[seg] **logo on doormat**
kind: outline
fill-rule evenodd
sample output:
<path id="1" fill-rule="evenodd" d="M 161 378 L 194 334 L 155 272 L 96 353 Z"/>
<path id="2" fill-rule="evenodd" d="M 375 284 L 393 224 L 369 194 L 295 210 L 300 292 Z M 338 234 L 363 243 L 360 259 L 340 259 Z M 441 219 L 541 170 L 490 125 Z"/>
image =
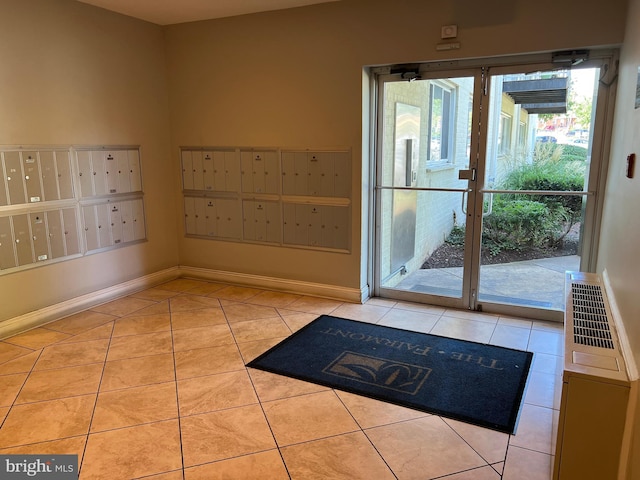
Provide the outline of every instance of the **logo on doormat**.
<path id="1" fill-rule="evenodd" d="M 430 374 L 432 369 L 400 362 L 345 351 L 341 354 L 324 369 L 324 373 L 383 388 L 397 391 L 411 395 L 416 395 Z"/>

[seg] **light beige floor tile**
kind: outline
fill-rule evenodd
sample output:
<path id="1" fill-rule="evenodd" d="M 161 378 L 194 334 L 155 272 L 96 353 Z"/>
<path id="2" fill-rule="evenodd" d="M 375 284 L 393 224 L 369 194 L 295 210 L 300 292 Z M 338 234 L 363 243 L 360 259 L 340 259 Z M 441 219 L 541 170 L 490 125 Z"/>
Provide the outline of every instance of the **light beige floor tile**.
<path id="1" fill-rule="evenodd" d="M 492 464 L 502 462 L 505 460 L 507 448 L 509 441 L 509 435 L 504 433 L 450 419 L 444 418 L 443 420 L 475 450 L 487 463 Z"/>
<path id="2" fill-rule="evenodd" d="M 0 408 L 5 406 L 10 407 L 15 400 L 27 377 L 27 373 L 17 373 L 19 374 L 5 375 L 0 376 Z"/>
<path id="3" fill-rule="evenodd" d="M 179 294 L 179 292 L 165 289 L 155 288 L 150 288 L 130 295 L 130 297 L 139 298 L 147 300 L 156 301 L 156 302 L 166 300 Z"/>
<path id="4" fill-rule="evenodd" d="M 533 323 L 531 319 L 522 318 L 518 317 L 510 317 L 500 316 L 498 322 L 499 325 L 505 325 L 517 327 L 524 328 L 531 330 Z"/>
<path id="5" fill-rule="evenodd" d="M 81 479 L 140 477 L 158 480 L 182 480 L 178 407 L 182 416 L 187 480 L 226 478 L 289 478 L 275 442 L 279 440 L 291 479 L 336 478 L 385 478 L 392 467 L 400 480 L 445 475 L 452 480 L 498 480 L 503 470 L 506 480 L 549 480 L 559 412 L 543 406 L 558 406 L 562 368 L 562 326 L 525 319 L 447 310 L 439 328 L 453 325 L 452 331 L 471 333 L 471 340 L 535 351 L 530 383 L 515 437 L 299 380 L 243 367 L 246 363 L 324 313 L 370 321 L 383 311 L 389 312 L 377 322 L 391 327 L 427 332 L 445 308 L 373 298 L 363 305 L 210 282 L 181 279 L 66 318 L 27 333 L 28 348 L 0 341 L 0 426 L 0 453 L 82 453 L 89 437 Z M 15 383 L 33 369 L 17 402 L 70 394 L 75 396 L 8 406 L 18 392 Z M 86 388 L 95 393 L 95 373 L 82 371 L 104 367 L 99 394 L 80 395 Z M 211 327 L 220 327 L 225 345 L 207 346 L 218 338 Z M 72 374 L 68 377 L 58 376 L 58 369 Z M 507 440 L 510 444 L 506 464 L 504 460 Z M 87 436 L 95 406 L 91 436 Z M 173 340 L 177 345 L 174 370 Z M 157 438 L 165 445 L 156 451 Z M 41 350 L 38 345 L 57 342 Z"/>
<path id="6" fill-rule="evenodd" d="M 447 309 L 443 314 L 443 316 L 450 317 L 458 318 L 489 323 L 493 324 L 497 324 L 500 317 L 497 315 L 484 313 L 480 313 L 475 311 L 456 309 Z"/>
<path id="7" fill-rule="evenodd" d="M 84 311 L 47 324 L 46 323 L 45 328 L 54 330 L 69 334 L 76 335 L 87 331 L 116 319 L 114 316 L 92 311 Z"/>
<path id="8" fill-rule="evenodd" d="M 287 309 L 293 311 L 319 314 L 329 314 L 331 313 L 342 304 L 342 302 L 316 297 L 304 296 L 287 306 Z"/>
<path id="9" fill-rule="evenodd" d="M 247 371 L 245 370 L 236 371 L 178 381 L 178 394 L 181 416 L 191 415 L 259 403 Z"/>
<path id="10" fill-rule="evenodd" d="M 4 341 L 0 343 L 0 364 L 10 361 L 27 354 L 31 353 L 34 349 L 30 349 L 11 344 Z"/>
<path id="11" fill-rule="evenodd" d="M 176 396 L 176 386 L 174 381 L 165 383 L 143 386 L 121 390 L 99 393 L 97 402 L 91 426 L 91 433 L 114 429 L 178 418 L 178 410 Z"/>
<path id="12" fill-rule="evenodd" d="M 188 350 L 226 345 L 235 344 L 234 338 L 228 325 L 225 324 L 210 326 L 193 328 L 173 331 L 173 339 L 174 351 L 178 352 Z"/>
<path id="13" fill-rule="evenodd" d="M 106 362 L 100 389 L 102 391 L 108 391 L 132 387 L 173 381 L 175 376 L 173 355 L 170 353 L 166 354 L 156 355 L 113 361 Z"/>
<path id="14" fill-rule="evenodd" d="M 222 373 L 244 369 L 244 363 L 239 353 L 238 348 L 234 345 L 225 345 L 216 347 L 181 351 L 175 353 L 176 376 L 179 380 Z"/>
<path id="15" fill-rule="evenodd" d="M 359 430 L 358 426 L 348 411 L 333 391 L 327 391 L 267 402 L 262 404 L 273 433 L 279 446 L 285 446 L 297 443 L 309 441 Z"/>
<path id="16" fill-rule="evenodd" d="M 30 403 L 81 395 L 85 395 L 97 392 L 102 374 L 103 364 L 90 364 L 57 369 L 32 372 L 29 376 L 16 400 L 16 404 Z"/>
<path id="17" fill-rule="evenodd" d="M 372 479 L 381 480 L 396 478 L 362 432 L 356 432 L 282 448 L 282 455 L 293 480 L 318 480 L 331 479 L 368 480 Z"/>
<path id="18" fill-rule="evenodd" d="M 551 480 L 553 471 L 553 460 L 551 455 L 511 446 L 508 451 L 507 458 L 502 479 L 505 480 Z"/>
<path id="19" fill-rule="evenodd" d="M 498 324 L 495 329 L 489 343 L 493 345 L 522 350 L 526 350 L 528 345 L 529 335 L 530 330 L 525 328 L 517 327 L 508 325 Z"/>
<path id="20" fill-rule="evenodd" d="M 178 470 L 176 471 L 170 472 L 144 477 L 144 480 L 182 480 L 184 479 L 182 470 Z"/>
<path id="21" fill-rule="evenodd" d="M 36 328 L 34 329 L 17 335 L 5 340 L 5 342 L 21 347 L 33 350 L 40 349 L 44 347 L 69 338 L 71 335 L 44 328 Z"/>
<path id="22" fill-rule="evenodd" d="M 336 393 L 361 428 L 365 429 L 427 416 L 431 415 L 417 410 L 407 408 L 389 403 L 380 401 L 366 397 L 336 390 Z"/>
<path id="23" fill-rule="evenodd" d="M 240 322 L 265 318 L 269 318 L 278 317 L 278 313 L 274 307 L 258 305 L 254 305 L 238 303 L 231 304 L 227 304 L 222 306 L 227 319 L 230 324 Z"/>
<path id="24" fill-rule="evenodd" d="M 377 322 L 378 325 L 387 326 L 395 328 L 419 332 L 425 333 L 429 333 L 441 316 L 426 313 L 396 309 L 392 309 Z"/>
<path id="25" fill-rule="evenodd" d="M 495 324 L 459 318 L 442 316 L 438 321 L 430 333 L 436 335 L 483 343 L 488 343 L 495 328 Z"/>
<path id="26" fill-rule="evenodd" d="M 206 296 L 222 289 L 229 286 L 228 284 L 211 282 L 209 283 L 191 288 L 184 292 L 195 295 L 202 295 Z"/>
<path id="27" fill-rule="evenodd" d="M 241 343 L 238 346 L 242 355 L 242 357 L 246 363 L 251 361 L 274 346 L 283 341 L 286 337 L 280 338 L 272 338 L 253 342 Z"/>
<path id="28" fill-rule="evenodd" d="M 257 405 L 251 405 L 242 407 L 181 418 L 181 424 L 184 466 L 188 467 L 244 455 L 251 454 L 273 449 L 276 445 L 261 408 Z"/>
<path id="29" fill-rule="evenodd" d="M 289 377 L 251 368 L 248 370 L 255 389 L 258 395 L 259 399 L 263 402 L 324 391 L 331 390 L 323 386 Z"/>
<path id="30" fill-rule="evenodd" d="M 531 371 L 556 375 L 562 375 L 564 366 L 564 360 L 562 357 L 554 355 L 539 353 L 535 353 L 531 367 Z"/>
<path id="31" fill-rule="evenodd" d="M 564 322 L 547 321 L 539 320 L 533 320 L 532 330 L 542 330 L 552 332 L 558 334 L 564 334 Z"/>
<path id="32" fill-rule="evenodd" d="M 268 451 L 239 457 L 207 464 L 201 466 L 188 468 L 185 469 L 185 480 L 224 480 L 231 479 L 254 480 L 289 480 L 289 476 L 279 453 L 276 449 Z"/>
<path id="33" fill-rule="evenodd" d="M 443 307 L 436 306 L 417 303 L 399 301 L 393 308 L 395 309 L 402 310 L 416 311 L 433 315 L 441 316 L 447 309 Z"/>
<path id="34" fill-rule="evenodd" d="M 562 377 L 559 375 L 543 373 L 541 372 L 531 371 L 528 378 L 524 402 L 528 404 L 559 410 L 561 397 L 562 383 Z"/>
<path id="35" fill-rule="evenodd" d="M 291 331 L 293 332 L 297 331 L 310 323 L 319 316 L 315 314 L 305 313 L 292 312 L 287 310 L 278 309 L 278 312 Z"/>
<path id="36" fill-rule="evenodd" d="M 487 466 L 451 475 L 446 477 L 446 480 L 500 480 L 500 474 L 495 471 L 491 466 Z"/>
<path id="37" fill-rule="evenodd" d="M 171 329 L 171 315 L 167 313 L 168 314 L 162 314 L 138 316 L 128 316 L 115 321 L 113 332 L 113 337 L 119 337 L 124 336 L 167 331 Z"/>
<path id="38" fill-rule="evenodd" d="M 226 318 L 223 311 L 219 306 L 215 308 L 209 308 L 194 310 L 183 312 L 176 312 L 171 314 L 171 325 L 173 330 L 188 329 L 188 328 L 203 327 L 217 325 L 226 324 Z"/>
<path id="39" fill-rule="evenodd" d="M 126 479 L 139 477 L 181 469 L 180 438 L 179 428 L 177 419 L 163 422 L 153 423 L 93 434 L 89 435 L 85 455 L 80 473 L 80 480 L 106 479 Z"/>
<path id="40" fill-rule="evenodd" d="M 170 309 L 169 300 L 164 300 L 159 302 L 131 313 L 129 316 L 156 315 L 165 314 L 170 314 Z"/>
<path id="41" fill-rule="evenodd" d="M 395 307 L 398 303 L 396 300 L 392 300 L 388 299 L 373 297 L 373 298 L 366 299 L 365 304 L 371 305 L 382 306 L 386 307 L 391 308 Z"/>
<path id="42" fill-rule="evenodd" d="M 252 320 L 231 324 L 231 329 L 237 343 L 256 341 L 271 338 L 278 338 L 285 337 L 291 334 L 291 331 L 284 321 L 279 317 L 274 317 L 270 318 L 265 318 L 258 320 Z"/>
<path id="43" fill-rule="evenodd" d="M 44 455 L 48 454 L 61 455 L 78 455 L 78 466 L 82 461 L 87 438 L 85 435 L 51 441 L 19 446 L 0 450 L 0 455 Z"/>
<path id="44" fill-rule="evenodd" d="M 108 339 L 83 342 L 58 344 L 44 348 L 34 367 L 34 371 L 60 368 L 81 365 L 97 363 L 103 363 L 105 360 L 109 343 Z"/>
<path id="45" fill-rule="evenodd" d="M 264 291 L 249 299 L 248 303 L 259 305 L 269 306 L 277 308 L 285 308 L 289 305 L 302 297 L 302 295 L 271 291 Z"/>
<path id="46" fill-rule="evenodd" d="M 376 323 L 380 320 L 390 311 L 389 307 L 378 306 L 374 305 L 367 305 L 344 303 L 332 311 L 331 315 L 333 316 L 370 323 Z"/>
<path id="47" fill-rule="evenodd" d="M 8 361 L 0 364 L 0 375 L 8 375 L 18 373 L 25 373 L 30 371 L 41 354 L 43 350 L 36 350 Z"/>
<path id="48" fill-rule="evenodd" d="M 129 297 L 125 297 L 100 305 L 91 308 L 91 311 L 98 312 L 110 315 L 119 316 L 117 317 L 128 315 L 132 313 L 155 304 L 156 302 L 139 298 Z"/>
<path id="49" fill-rule="evenodd" d="M 188 311 L 209 308 L 216 308 L 221 306 L 217 299 L 205 296 L 185 294 L 181 294 L 181 295 L 174 297 L 169 300 L 170 309 L 171 313 Z"/>
<path id="50" fill-rule="evenodd" d="M 240 301 L 240 302 L 249 300 L 265 290 L 246 287 L 234 286 L 228 286 L 209 294 L 209 296 L 222 299 L 229 300 Z"/>
<path id="51" fill-rule="evenodd" d="M 96 340 L 105 339 L 110 339 L 113 331 L 114 322 L 112 321 L 82 333 L 74 335 L 65 340 L 58 342 L 58 345 L 66 344 L 71 343 L 77 343 Z"/>
<path id="52" fill-rule="evenodd" d="M 14 406 L 10 411 L 0 431 L 0 448 L 30 444 L 87 434 L 92 411 L 95 403 L 96 395 L 86 395 L 29 404 Z"/>
<path id="53" fill-rule="evenodd" d="M 114 338 L 111 342 L 107 356 L 107 360 L 110 361 L 153 355 L 172 352 L 172 340 L 170 331 Z"/>
<path id="54" fill-rule="evenodd" d="M 555 448 L 559 411 L 533 405 L 524 404 L 522 410 L 515 434 L 510 441 L 510 446 L 516 446 L 536 451 L 547 454 L 551 454 L 555 453 Z"/>
<path id="55" fill-rule="evenodd" d="M 550 331 L 540 330 L 532 330 L 530 336 L 529 344 L 527 350 L 538 353 L 550 354 L 551 355 L 562 356 L 564 349 L 564 340 L 562 334 Z"/>
<path id="56" fill-rule="evenodd" d="M 206 286 L 208 282 L 203 281 L 184 278 L 180 278 L 162 284 L 155 287 L 155 288 L 160 289 L 181 292 L 187 291 L 196 288 Z"/>
<path id="57" fill-rule="evenodd" d="M 425 480 L 484 466 L 486 462 L 463 441 L 443 420 L 436 416 L 431 416 L 367 430 L 366 434 L 383 457 L 399 480 Z"/>

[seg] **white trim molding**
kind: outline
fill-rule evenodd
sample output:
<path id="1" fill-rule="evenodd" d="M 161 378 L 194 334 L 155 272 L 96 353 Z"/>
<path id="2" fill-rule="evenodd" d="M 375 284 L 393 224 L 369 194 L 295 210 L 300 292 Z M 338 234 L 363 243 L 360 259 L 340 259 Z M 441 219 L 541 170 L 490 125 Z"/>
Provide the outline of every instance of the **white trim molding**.
<path id="1" fill-rule="evenodd" d="M 231 284 L 257 288 L 264 288 L 283 292 L 316 296 L 354 303 L 362 303 L 368 298 L 369 292 L 367 287 L 361 289 L 285 279 L 192 267 L 181 266 L 167 269 L 77 297 L 31 312 L 0 322 L 0 340 L 44 325 L 90 308 L 165 282 L 182 277 L 227 283 Z"/>
<path id="2" fill-rule="evenodd" d="M 93 292 L 33 311 L 10 319 L 0 323 L 0 339 L 4 339 L 9 337 L 60 319 L 98 305 L 177 278 L 181 275 L 177 266 L 167 269 Z"/>
<path id="3" fill-rule="evenodd" d="M 363 303 L 369 296 L 368 288 L 359 289 L 333 285 L 270 277 L 226 271 L 214 270 L 195 267 L 179 266 L 180 276 L 211 281 L 258 288 L 264 288 L 288 293 L 309 295 L 356 303 Z"/>

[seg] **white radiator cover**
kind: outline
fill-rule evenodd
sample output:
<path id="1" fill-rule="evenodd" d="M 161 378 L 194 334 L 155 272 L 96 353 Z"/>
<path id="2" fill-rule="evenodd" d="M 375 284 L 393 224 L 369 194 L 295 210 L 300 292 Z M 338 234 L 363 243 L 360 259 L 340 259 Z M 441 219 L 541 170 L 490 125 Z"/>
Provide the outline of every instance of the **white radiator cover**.
<path id="1" fill-rule="evenodd" d="M 563 383 L 553 480 L 592 480 L 618 479 L 621 466 L 621 450 L 631 387 L 618 335 L 618 330 L 602 280 L 599 275 L 576 272 L 566 272 L 565 345 Z"/>

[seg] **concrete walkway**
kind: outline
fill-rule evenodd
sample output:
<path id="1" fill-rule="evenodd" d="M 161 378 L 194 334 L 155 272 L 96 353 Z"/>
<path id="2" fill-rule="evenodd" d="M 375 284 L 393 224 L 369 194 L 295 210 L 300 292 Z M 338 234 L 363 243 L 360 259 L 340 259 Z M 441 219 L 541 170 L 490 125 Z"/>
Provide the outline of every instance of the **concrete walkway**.
<path id="1" fill-rule="evenodd" d="M 580 256 L 563 256 L 502 264 L 481 266 L 479 301 L 493 302 L 560 310 L 564 309 L 565 298 L 564 287 L 566 270 L 574 271 L 579 270 Z M 394 288 L 447 296 L 459 296 L 462 289 L 462 267 L 439 269 L 422 269 L 411 273 Z"/>

